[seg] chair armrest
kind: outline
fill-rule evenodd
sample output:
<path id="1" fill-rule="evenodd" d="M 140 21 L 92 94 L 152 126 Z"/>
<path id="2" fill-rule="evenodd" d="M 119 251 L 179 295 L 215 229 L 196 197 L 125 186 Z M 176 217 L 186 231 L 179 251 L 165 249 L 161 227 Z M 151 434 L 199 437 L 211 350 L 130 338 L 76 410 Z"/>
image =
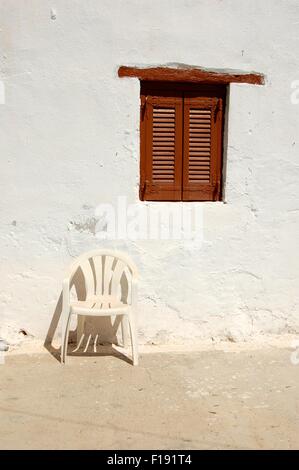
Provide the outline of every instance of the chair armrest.
<path id="1" fill-rule="evenodd" d="M 69 312 L 70 304 L 70 280 L 69 278 L 65 278 L 63 281 L 62 296 L 62 308 L 63 312 Z"/>

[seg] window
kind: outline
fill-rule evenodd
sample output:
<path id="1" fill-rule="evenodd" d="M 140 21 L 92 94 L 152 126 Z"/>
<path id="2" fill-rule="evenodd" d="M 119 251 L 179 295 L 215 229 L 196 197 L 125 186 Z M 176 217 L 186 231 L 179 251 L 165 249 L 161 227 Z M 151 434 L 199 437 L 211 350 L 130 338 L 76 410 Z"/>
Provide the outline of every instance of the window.
<path id="1" fill-rule="evenodd" d="M 173 83 L 141 81 L 141 130 L 140 199 L 152 201 L 221 201 L 222 148 L 223 124 L 223 117 L 225 106 L 225 86 L 217 85 L 196 85 L 189 83 Z"/>

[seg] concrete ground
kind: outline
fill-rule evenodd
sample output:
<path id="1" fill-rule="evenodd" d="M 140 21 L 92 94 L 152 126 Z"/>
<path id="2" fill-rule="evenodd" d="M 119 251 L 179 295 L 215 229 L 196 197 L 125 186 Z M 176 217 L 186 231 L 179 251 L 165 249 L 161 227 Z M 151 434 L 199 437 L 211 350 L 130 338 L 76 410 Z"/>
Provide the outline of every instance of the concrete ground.
<path id="1" fill-rule="evenodd" d="M 63 368 L 51 354 L 7 355 L 4 365 L 0 365 L 0 449 L 267 449 L 299 449 L 299 365 L 293 365 L 290 359 L 291 350 L 268 347 L 260 350 L 234 351 L 229 352 L 214 350 L 183 353 L 162 353 L 142 354 L 139 367 L 133 367 L 120 356 L 71 357 Z"/>

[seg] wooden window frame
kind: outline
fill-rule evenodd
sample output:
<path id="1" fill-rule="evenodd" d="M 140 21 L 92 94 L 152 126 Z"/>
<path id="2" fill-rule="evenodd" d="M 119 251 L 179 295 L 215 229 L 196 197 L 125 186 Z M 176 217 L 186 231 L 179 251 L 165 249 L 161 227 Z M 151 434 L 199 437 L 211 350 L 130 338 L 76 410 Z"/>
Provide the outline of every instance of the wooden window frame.
<path id="1" fill-rule="evenodd" d="M 223 144 L 224 120 L 226 93 L 226 85 L 205 84 L 186 82 L 148 81 L 140 81 L 141 85 L 140 96 L 141 100 L 140 121 L 140 189 L 139 194 L 140 200 L 155 201 L 222 201 L 222 178 Z M 147 156 L 152 144 L 152 138 L 146 130 L 146 125 L 144 115 L 148 98 L 149 96 L 154 103 L 154 96 L 162 98 L 166 101 L 168 97 L 174 101 L 176 97 L 181 98 L 183 119 L 176 129 L 176 133 L 182 133 L 176 137 L 176 144 L 181 141 L 182 162 L 180 170 L 176 170 L 175 179 L 176 184 L 170 192 L 159 190 L 161 189 L 147 191 L 148 178 L 147 177 L 151 172 L 150 166 L 152 160 Z M 186 128 L 188 121 L 186 114 L 189 105 L 193 106 L 197 96 L 202 104 L 203 100 L 210 107 L 216 106 L 216 101 L 221 102 L 221 110 L 215 114 L 217 121 L 213 127 L 213 135 L 211 132 L 211 176 L 213 183 L 213 188 L 210 183 L 199 185 L 188 182 L 189 175 L 188 162 L 186 155 L 188 155 L 187 146 L 187 135 L 189 138 L 189 130 Z M 177 188 L 178 182 L 178 178 L 180 178 L 180 189 Z"/>

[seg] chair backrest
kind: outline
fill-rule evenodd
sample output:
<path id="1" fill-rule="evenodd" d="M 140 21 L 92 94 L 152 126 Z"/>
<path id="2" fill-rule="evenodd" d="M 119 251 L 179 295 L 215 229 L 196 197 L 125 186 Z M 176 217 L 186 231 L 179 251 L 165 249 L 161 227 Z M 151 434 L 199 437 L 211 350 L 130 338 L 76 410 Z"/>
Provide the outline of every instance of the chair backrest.
<path id="1" fill-rule="evenodd" d="M 82 255 L 72 264 L 68 277 L 73 278 L 76 273 L 81 269 L 84 279 L 86 294 L 86 299 L 94 295 L 101 296 L 112 296 L 121 300 L 123 296 L 125 301 L 130 298 L 131 292 L 131 281 L 138 276 L 138 272 L 134 263 L 123 253 L 111 250 L 95 250 Z"/>

